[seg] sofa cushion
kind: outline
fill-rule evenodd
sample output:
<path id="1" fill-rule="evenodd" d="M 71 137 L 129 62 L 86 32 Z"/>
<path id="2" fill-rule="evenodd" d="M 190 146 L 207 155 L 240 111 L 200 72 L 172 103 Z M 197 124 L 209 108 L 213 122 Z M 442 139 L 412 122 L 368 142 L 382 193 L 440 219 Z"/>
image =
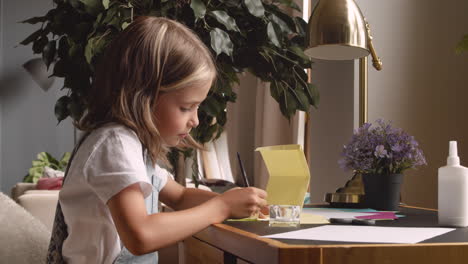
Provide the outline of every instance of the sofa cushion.
<path id="1" fill-rule="evenodd" d="M 36 183 L 29 183 L 19 182 L 12 188 L 11 192 L 11 196 L 14 201 L 18 202 L 18 197 L 22 195 L 24 193 L 29 190 L 35 190 L 36 188 Z"/>
<path id="2" fill-rule="evenodd" d="M 29 190 L 19 197 L 18 198 L 18 203 L 24 208 L 33 216 L 42 222 L 50 232 L 52 230 L 55 213 L 59 195 L 59 191 L 45 190 Z"/>
<path id="3" fill-rule="evenodd" d="M 45 263 L 50 236 L 51 234 L 43 224 L 5 194 L 0 193 L 0 254 L 2 263 L 28 264 L 31 263 Z"/>

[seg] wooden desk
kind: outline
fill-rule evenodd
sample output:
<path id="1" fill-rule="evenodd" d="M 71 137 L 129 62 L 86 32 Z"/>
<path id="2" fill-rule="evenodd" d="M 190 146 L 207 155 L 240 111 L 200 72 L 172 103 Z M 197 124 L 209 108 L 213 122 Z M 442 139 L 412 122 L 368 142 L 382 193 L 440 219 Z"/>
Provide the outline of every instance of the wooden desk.
<path id="1" fill-rule="evenodd" d="M 339 242 L 298 240 L 279 240 L 260 237 L 264 235 L 297 230 L 293 228 L 269 228 L 267 222 L 226 222 L 214 225 L 196 234 L 192 237 L 184 241 L 185 253 L 185 263 L 195 264 L 200 263 L 237 263 L 242 264 L 246 263 L 273 264 L 279 263 L 340 264 L 354 263 L 363 264 L 384 264 L 393 263 L 404 264 L 408 263 L 425 264 L 468 264 L 468 228 L 461 228 L 438 237 L 427 240 L 417 244 L 374 244 Z M 395 221 L 378 221 L 378 226 L 415 227 L 437 227 L 437 211 L 406 207 L 401 209 L 401 213 L 407 216 Z M 300 229 L 314 227 L 320 225 L 302 225 Z"/>

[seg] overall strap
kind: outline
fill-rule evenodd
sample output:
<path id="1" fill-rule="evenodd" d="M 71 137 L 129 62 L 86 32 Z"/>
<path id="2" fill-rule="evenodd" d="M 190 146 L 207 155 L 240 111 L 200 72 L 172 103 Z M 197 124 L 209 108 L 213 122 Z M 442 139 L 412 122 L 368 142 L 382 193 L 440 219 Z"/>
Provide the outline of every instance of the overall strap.
<path id="1" fill-rule="evenodd" d="M 69 169 L 71 165 L 71 163 L 73 159 L 79 148 L 87 137 L 91 134 L 91 132 L 87 132 L 79 139 L 78 144 L 76 144 L 73 150 L 67 165 L 64 175 L 63 184 L 65 183 L 65 178 L 67 177 Z"/>

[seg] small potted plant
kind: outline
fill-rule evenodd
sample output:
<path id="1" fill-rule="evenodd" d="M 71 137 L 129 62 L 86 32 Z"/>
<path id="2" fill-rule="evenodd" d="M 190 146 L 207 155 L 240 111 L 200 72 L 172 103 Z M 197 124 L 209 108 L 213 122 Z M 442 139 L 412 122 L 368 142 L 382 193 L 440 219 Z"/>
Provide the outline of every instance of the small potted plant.
<path id="1" fill-rule="evenodd" d="M 400 128 L 393 128 L 390 123 L 379 119 L 376 126 L 366 123 L 355 131 L 349 143 L 343 147 L 342 157 L 339 161 L 341 167 L 346 170 L 351 170 L 355 173 L 361 174 L 363 179 L 365 195 L 364 198 L 364 204 L 368 207 L 381 210 L 398 210 L 400 194 L 400 187 L 403 180 L 403 172 L 407 169 L 414 168 L 421 165 L 425 165 L 426 161 L 417 141 Z"/>
<path id="2" fill-rule="evenodd" d="M 66 168 L 71 155 L 71 152 L 65 152 L 61 159 L 59 160 L 55 158 L 47 152 L 41 152 L 37 154 L 37 159 L 32 161 L 32 167 L 28 170 L 28 174 L 24 177 L 23 182 L 37 183 L 42 176 L 43 178 L 44 171 L 47 168 L 49 168 L 56 171 L 60 171 L 64 172 Z"/>

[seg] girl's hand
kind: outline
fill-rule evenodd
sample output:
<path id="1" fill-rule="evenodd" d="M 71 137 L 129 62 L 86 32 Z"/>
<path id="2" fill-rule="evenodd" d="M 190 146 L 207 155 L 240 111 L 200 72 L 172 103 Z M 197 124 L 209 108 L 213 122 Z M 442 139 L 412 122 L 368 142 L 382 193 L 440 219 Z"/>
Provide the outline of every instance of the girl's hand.
<path id="1" fill-rule="evenodd" d="M 267 205 L 266 199 L 267 193 L 263 190 L 253 187 L 249 187 L 245 188 L 234 188 L 229 190 L 214 199 L 218 199 L 221 201 L 223 206 L 223 210 L 225 214 L 225 218 L 243 218 L 248 217 L 253 214 L 258 212 Z"/>
<path id="2" fill-rule="evenodd" d="M 269 206 L 267 205 L 263 207 L 260 210 L 258 217 L 260 219 L 265 219 L 269 218 Z"/>

